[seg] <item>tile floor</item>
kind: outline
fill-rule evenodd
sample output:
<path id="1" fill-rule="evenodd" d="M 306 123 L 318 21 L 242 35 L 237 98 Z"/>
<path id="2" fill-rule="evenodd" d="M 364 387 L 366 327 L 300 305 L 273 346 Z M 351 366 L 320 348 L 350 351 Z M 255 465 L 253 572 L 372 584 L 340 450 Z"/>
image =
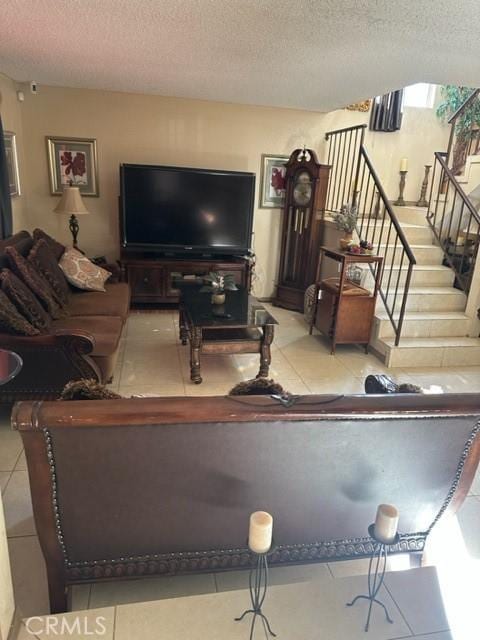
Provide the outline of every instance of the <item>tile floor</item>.
<path id="1" fill-rule="evenodd" d="M 273 346 L 271 376 L 293 393 L 362 393 L 364 378 L 370 373 L 387 372 L 399 381 L 416 383 L 427 389 L 448 392 L 480 392 L 480 367 L 397 369 L 388 370 L 374 357 L 353 346 L 338 346 L 336 356 L 330 355 L 328 346 L 320 335 L 309 336 L 303 317 L 299 314 L 272 307 L 272 312 L 279 322 Z M 253 355 L 221 356 L 206 356 L 202 364 L 203 384 L 195 385 L 189 380 L 188 349 L 179 343 L 176 311 L 132 313 L 128 321 L 112 387 L 123 395 L 224 395 L 238 381 L 254 377 L 258 369 L 258 357 Z M 9 424 L 9 409 L 4 407 L 0 411 L 0 485 L 3 497 L 17 605 L 23 616 L 44 614 L 48 612 L 45 569 L 32 518 L 28 479 L 20 436 L 11 430 Z M 135 602 L 224 591 L 244 586 L 245 575 L 237 573 L 177 577 L 77 587 L 72 590 L 72 608 L 77 609 L 107 607 Z M 273 583 L 280 584 L 330 579 L 341 579 L 365 573 L 367 565 L 362 560 L 317 566 L 280 568 L 272 572 Z M 467 559 L 480 557 L 480 477 L 478 476 L 458 517 L 458 536 Z M 410 558 L 393 558 L 391 569 L 404 569 L 410 567 Z M 439 634 L 428 636 L 431 640 L 446 640 L 451 637 L 440 628 Z M 429 560 L 436 563 L 438 558 L 433 551 Z M 420 625 L 416 633 L 424 633 Z"/>

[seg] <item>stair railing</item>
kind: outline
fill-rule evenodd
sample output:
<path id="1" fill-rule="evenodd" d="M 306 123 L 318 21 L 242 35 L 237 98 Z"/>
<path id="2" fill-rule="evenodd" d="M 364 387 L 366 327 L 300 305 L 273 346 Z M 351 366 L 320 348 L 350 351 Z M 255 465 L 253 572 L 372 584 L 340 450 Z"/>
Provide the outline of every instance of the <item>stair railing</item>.
<path id="1" fill-rule="evenodd" d="M 328 153 L 327 164 L 332 166 L 328 187 L 326 202 L 326 212 L 338 212 L 345 203 L 356 197 L 359 174 L 359 152 L 364 140 L 366 124 L 326 132 L 325 139 L 328 143 Z"/>
<path id="2" fill-rule="evenodd" d="M 455 286 L 468 294 L 476 262 L 480 240 L 480 216 L 458 182 L 452 170 L 448 165 L 448 153 L 436 152 L 435 156 L 427 215 L 427 220 L 443 252 L 444 258 L 443 262 L 452 268 L 455 273 Z"/>
<path id="3" fill-rule="evenodd" d="M 399 345 L 406 308 L 413 269 L 416 262 L 415 257 L 385 192 L 364 145 L 366 124 L 328 132 L 325 139 L 329 142 L 327 162 L 332 166 L 327 194 L 326 214 L 330 215 L 340 211 L 342 205 L 348 203 L 357 205 L 357 231 L 359 238 L 371 243 L 376 254 L 383 257 L 383 271 L 379 293 L 395 333 L 395 346 Z"/>

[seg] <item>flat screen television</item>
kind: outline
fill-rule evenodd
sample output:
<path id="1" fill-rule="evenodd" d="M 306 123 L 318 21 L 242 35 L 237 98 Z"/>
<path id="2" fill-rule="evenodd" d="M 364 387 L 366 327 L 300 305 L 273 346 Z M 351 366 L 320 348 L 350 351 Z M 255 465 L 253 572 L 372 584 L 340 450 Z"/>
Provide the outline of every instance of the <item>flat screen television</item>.
<path id="1" fill-rule="evenodd" d="M 250 250 L 254 202 L 255 174 L 239 172 L 160 166 L 121 164 L 120 169 L 122 233 L 122 245 L 125 250 L 140 250 L 171 254 L 211 254 L 234 255 L 244 254 Z"/>

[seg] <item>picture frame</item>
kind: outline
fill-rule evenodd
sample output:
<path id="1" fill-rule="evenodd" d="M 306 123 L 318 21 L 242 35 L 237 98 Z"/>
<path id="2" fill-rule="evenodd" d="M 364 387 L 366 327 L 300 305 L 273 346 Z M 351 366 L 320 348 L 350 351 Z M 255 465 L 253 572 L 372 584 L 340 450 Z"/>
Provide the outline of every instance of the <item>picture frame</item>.
<path id="1" fill-rule="evenodd" d="M 4 141 L 7 163 L 7 168 L 9 184 L 9 192 L 11 197 L 21 196 L 18 162 L 18 159 L 16 141 L 16 135 L 14 132 L 4 131 Z"/>
<path id="2" fill-rule="evenodd" d="M 78 186 L 82 196 L 99 197 L 97 152 L 96 139 L 90 138 L 83 138 L 48 136 L 46 137 L 50 185 L 52 195 L 62 195 L 64 186 Z"/>
<path id="3" fill-rule="evenodd" d="M 285 164 L 290 157 L 285 155 L 261 154 L 261 176 L 260 187 L 259 208 L 283 208 L 285 200 L 285 177 L 286 169 Z M 282 177 L 283 179 L 283 187 L 282 184 Z"/>

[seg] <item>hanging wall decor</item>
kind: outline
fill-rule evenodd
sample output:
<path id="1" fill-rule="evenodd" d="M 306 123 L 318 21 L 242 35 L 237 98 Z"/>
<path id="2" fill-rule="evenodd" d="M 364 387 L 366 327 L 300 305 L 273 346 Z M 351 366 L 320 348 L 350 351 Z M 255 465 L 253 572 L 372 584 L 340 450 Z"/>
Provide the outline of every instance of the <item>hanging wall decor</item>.
<path id="1" fill-rule="evenodd" d="M 21 195 L 19 175 L 16 142 L 16 136 L 14 132 L 4 131 L 4 142 L 6 158 L 9 187 L 9 192 L 11 197 L 17 196 Z"/>
<path id="2" fill-rule="evenodd" d="M 285 200 L 286 172 L 286 168 L 285 164 L 288 160 L 290 156 L 263 154 L 261 158 L 261 174 L 260 191 L 259 208 L 282 208 Z"/>
<path id="3" fill-rule="evenodd" d="M 95 139 L 53 137 L 49 136 L 47 140 L 47 146 L 51 195 L 61 195 L 65 186 L 73 186 L 78 187 L 82 196 L 99 196 L 97 158 L 96 143 Z"/>
<path id="4" fill-rule="evenodd" d="M 370 110 L 371 101 L 372 100 L 368 99 L 363 101 L 353 103 L 345 107 L 345 109 L 353 111 L 366 112 Z"/>

